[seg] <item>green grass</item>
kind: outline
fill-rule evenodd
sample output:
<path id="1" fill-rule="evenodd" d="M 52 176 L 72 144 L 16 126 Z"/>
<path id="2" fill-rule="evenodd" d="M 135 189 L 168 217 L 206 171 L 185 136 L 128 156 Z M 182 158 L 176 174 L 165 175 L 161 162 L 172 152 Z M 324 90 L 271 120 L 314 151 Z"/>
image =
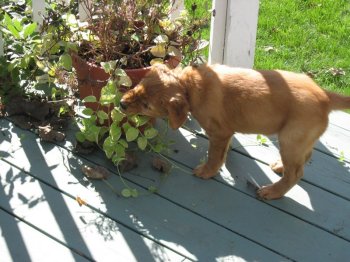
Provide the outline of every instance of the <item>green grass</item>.
<path id="1" fill-rule="evenodd" d="M 257 39 L 255 61 L 255 68 L 260 69 L 281 69 L 299 72 L 311 72 L 316 82 L 326 89 L 350 95 L 350 0 L 344 0 L 260 0 L 260 6 Z M 344 74 L 332 75 L 331 68 L 341 69 Z"/>
<path id="2" fill-rule="evenodd" d="M 260 0 L 259 18 L 255 58 L 255 68 L 260 69 L 281 69 L 299 72 L 311 73 L 318 84 L 326 89 L 350 95 L 350 0 Z M 185 0 L 185 6 L 189 11 L 192 4 L 196 3 L 198 7 L 197 13 L 202 14 L 211 8 L 211 0 Z M 341 69 L 346 75 L 332 75 L 331 68 Z M 209 29 L 202 34 L 203 38 L 209 40 L 210 33 Z"/>

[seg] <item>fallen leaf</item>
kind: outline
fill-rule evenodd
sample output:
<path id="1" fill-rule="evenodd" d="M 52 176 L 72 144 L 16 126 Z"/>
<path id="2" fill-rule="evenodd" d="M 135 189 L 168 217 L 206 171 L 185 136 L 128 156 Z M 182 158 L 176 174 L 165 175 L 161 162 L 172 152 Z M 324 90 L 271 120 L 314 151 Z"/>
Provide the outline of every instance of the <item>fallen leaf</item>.
<path id="1" fill-rule="evenodd" d="M 270 46 L 266 46 L 264 49 L 265 52 L 269 52 L 276 51 L 276 49 L 274 47 Z"/>
<path id="2" fill-rule="evenodd" d="M 160 172 L 164 173 L 168 173 L 170 170 L 172 166 L 169 162 L 158 157 L 154 157 L 152 161 L 152 167 L 159 171 Z"/>
<path id="3" fill-rule="evenodd" d="M 32 128 L 33 126 L 33 125 L 30 120 L 30 117 L 23 115 L 14 115 L 10 117 L 10 118 L 16 126 L 20 127 L 22 129 L 27 130 Z"/>
<path id="4" fill-rule="evenodd" d="M 331 67 L 333 68 L 327 69 L 329 70 L 325 71 L 333 76 L 340 76 L 345 75 L 345 71 L 341 68 L 335 68 Z"/>
<path id="5" fill-rule="evenodd" d="M 55 130 L 49 125 L 45 126 L 39 126 L 38 131 L 39 129 L 39 137 L 40 137 L 42 141 L 53 142 L 60 142 L 64 140 L 65 138 L 65 134 L 61 132 Z"/>
<path id="6" fill-rule="evenodd" d="M 95 151 L 96 150 L 96 146 L 95 143 L 86 140 L 83 142 L 78 142 L 75 146 L 75 148 L 74 148 L 77 153 L 85 154 L 89 154 Z"/>
<path id="7" fill-rule="evenodd" d="M 86 205 L 88 204 L 82 199 L 78 196 L 76 198 L 77 203 L 78 201 L 79 206 Z"/>
<path id="8" fill-rule="evenodd" d="M 101 166 L 89 167 L 91 166 L 83 165 L 81 169 L 84 175 L 89 178 L 99 180 L 106 179 L 111 175 L 109 171 L 105 168 Z"/>
<path id="9" fill-rule="evenodd" d="M 125 156 L 125 160 L 121 161 L 119 165 L 119 169 L 121 173 L 126 172 L 131 170 L 137 167 L 137 159 L 136 154 L 130 152 L 126 152 Z"/>

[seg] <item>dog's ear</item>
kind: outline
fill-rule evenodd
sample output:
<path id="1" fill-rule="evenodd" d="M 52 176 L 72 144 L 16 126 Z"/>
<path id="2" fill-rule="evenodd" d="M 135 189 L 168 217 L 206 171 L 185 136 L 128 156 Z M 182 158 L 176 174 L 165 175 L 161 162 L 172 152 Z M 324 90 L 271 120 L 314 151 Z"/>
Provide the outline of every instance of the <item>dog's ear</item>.
<path id="1" fill-rule="evenodd" d="M 176 96 L 171 98 L 168 104 L 168 108 L 167 108 L 170 127 L 173 129 L 177 129 L 182 126 L 182 124 L 186 121 L 189 110 L 189 106 L 184 96 L 180 95 L 176 95 Z"/>

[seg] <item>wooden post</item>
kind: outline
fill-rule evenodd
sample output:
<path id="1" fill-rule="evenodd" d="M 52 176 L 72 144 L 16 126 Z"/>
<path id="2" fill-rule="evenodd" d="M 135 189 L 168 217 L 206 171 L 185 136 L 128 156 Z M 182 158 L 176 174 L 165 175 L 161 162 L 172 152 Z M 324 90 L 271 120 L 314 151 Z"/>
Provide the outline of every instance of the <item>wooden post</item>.
<path id="1" fill-rule="evenodd" d="M 256 36 L 259 5 L 259 0 L 215 0 L 213 3 L 214 7 L 211 31 L 211 44 L 209 58 L 209 63 L 221 63 L 233 66 L 250 68 L 253 67 L 255 50 Z"/>
<path id="2" fill-rule="evenodd" d="M 86 12 L 86 7 L 84 3 L 85 2 L 89 4 L 90 4 L 89 1 L 91 0 L 79 0 L 79 20 L 82 22 L 86 21 L 88 17 L 87 10 Z"/>
<path id="3" fill-rule="evenodd" d="M 227 5 L 228 0 L 214 0 L 212 4 L 212 15 L 210 31 L 210 39 L 209 56 L 208 63 L 213 64 L 217 63 L 222 64 L 224 60 L 225 37 L 226 27 Z"/>
<path id="4" fill-rule="evenodd" d="M 43 18 L 41 17 L 44 15 L 45 11 L 45 0 L 32 0 L 33 20 L 33 21 L 38 23 L 39 26 L 41 26 L 43 22 Z"/>
<path id="5" fill-rule="evenodd" d="M 178 17 L 180 16 L 180 12 L 185 9 L 184 2 L 184 0 L 170 0 L 172 7 L 170 13 L 170 20 L 173 21 Z"/>

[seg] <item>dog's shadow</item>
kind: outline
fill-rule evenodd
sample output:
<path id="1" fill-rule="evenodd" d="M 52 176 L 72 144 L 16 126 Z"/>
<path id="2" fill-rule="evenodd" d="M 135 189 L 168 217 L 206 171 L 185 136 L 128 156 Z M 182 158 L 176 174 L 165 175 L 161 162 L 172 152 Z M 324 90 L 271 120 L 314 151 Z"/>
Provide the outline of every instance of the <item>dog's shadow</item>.
<path id="1" fill-rule="evenodd" d="M 325 145 L 318 141 L 317 146 L 313 153 L 311 160 L 304 166 L 304 177 L 285 196 L 278 200 L 268 201 L 265 203 L 295 217 L 314 223 L 331 231 L 335 231 L 340 235 L 344 229 L 346 222 L 340 216 L 336 218 L 331 214 L 339 213 L 341 208 L 350 196 L 346 187 L 350 182 L 350 163 L 340 163 L 337 157 L 330 152 Z M 253 198 L 256 198 L 256 189 L 262 186 L 273 183 L 279 180 L 281 176 L 274 173 L 271 169 L 268 164 L 280 158 L 277 137 L 272 137 L 265 143 L 268 145 L 259 145 L 257 141 L 252 141 L 256 135 L 245 136 L 239 134 L 233 137 L 232 147 L 228 153 L 225 165 L 221 169 L 219 175 L 214 178 L 217 181 L 224 184 Z M 200 162 L 206 154 L 208 147 L 208 141 L 203 131 L 192 118 L 185 126 L 194 132 L 200 133 L 200 135 L 193 135 L 187 146 L 181 144 L 181 149 L 186 151 L 187 157 L 183 157 L 185 162 L 190 154 L 192 163 L 188 166 L 195 167 L 197 163 L 192 159 L 195 158 Z M 188 140 L 190 136 L 182 134 Z M 321 221 L 332 221 L 327 224 Z"/>

